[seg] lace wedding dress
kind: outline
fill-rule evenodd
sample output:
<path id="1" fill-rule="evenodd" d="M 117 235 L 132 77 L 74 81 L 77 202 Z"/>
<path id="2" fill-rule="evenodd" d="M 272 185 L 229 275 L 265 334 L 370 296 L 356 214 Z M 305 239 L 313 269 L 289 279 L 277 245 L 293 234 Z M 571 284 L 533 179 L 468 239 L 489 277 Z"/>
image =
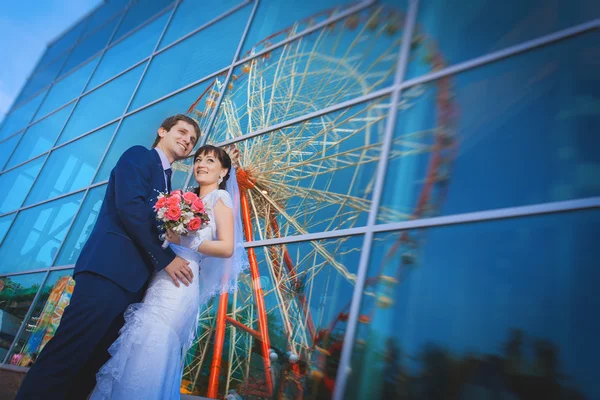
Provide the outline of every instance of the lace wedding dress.
<path id="1" fill-rule="evenodd" d="M 205 256 L 188 248 L 170 244 L 177 255 L 189 261 L 195 280 L 188 286 L 182 285 L 176 287 L 169 276 L 164 270 L 155 274 L 152 278 L 142 303 L 130 305 L 125 314 L 125 323 L 118 338 L 109 349 L 112 358 L 101 368 L 97 375 L 97 383 L 90 400 L 111 399 L 129 399 L 159 400 L 180 399 L 180 387 L 184 358 L 195 336 L 198 323 L 199 307 L 219 292 L 219 288 L 206 287 L 203 283 L 203 261 Z M 213 240 L 217 238 L 217 234 L 213 211 L 216 203 L 221 199 L 227 207 L 232 208 L 232 201 L 229 193 L 223 190 L 216 190 L 204 196 L 203 201 L 210 220 L 208 225 L 197 233 L 204 240 Z"/>

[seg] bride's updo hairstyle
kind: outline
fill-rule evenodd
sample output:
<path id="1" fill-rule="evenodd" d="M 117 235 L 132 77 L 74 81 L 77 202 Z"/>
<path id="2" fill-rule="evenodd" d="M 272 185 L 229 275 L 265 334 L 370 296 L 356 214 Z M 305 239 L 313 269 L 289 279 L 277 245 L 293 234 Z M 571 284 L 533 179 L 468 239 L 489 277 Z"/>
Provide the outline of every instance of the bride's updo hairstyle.
<path id="1" fill-rule="evenodd" d="M 231 166 L 232 164 L 231 160 L 228 154 L 222 148 L 210 145 L 204 145 L 197 149 L 194 155 L 194 163 L 198 156 L 212 155 L 218 159 L 222 167 L 223 168 L 227 169 L 227 172 L 219 186 L 219 189 L 226 190 L 226 183 L 230 177 Z M 199 195 L 200 188 L 198 186 L 195 190 L 195 194 Z"/>

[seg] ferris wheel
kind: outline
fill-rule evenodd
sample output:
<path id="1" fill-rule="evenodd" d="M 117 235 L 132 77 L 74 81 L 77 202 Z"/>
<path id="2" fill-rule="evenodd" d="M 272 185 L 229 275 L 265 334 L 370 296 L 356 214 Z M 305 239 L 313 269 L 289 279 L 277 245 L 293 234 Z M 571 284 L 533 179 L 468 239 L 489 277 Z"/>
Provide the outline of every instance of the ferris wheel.
<path id="1" fill-rule="evenodd" d="M 340 261 L 342 255 L 359 255 L 361 248 L 353 238 L 344 237 L 323 241 L 311 241 L 299 246 L 276 245 L 261 249 L 248 249 L 251 271 L 241 276 L 237 293 L 213 301 L 201 313 L 198 338 L 189 353 L 181 392 L 217 397 L 217 393 L 258 398 L 301 398 L 311 379 L 321 379 L 330 385 L 335 376 L 329 376 L 325 365 L 328 357 L 341 350 L 342 325 L 347 319 L 349 304 L 332 312 L 324 303 L 322 293 L 339 292 L 341 287 L 354 288 L 357 272 Z M 383 96 L 226 146 L 237 171 L 246 241 L 259 240 L 362 226 L 366 222 L 390 104 L 390 96 Z M 209 135 L 209 141 L 219 143 L 311 113 L 375 91 L 392 83 L 405 15 L 389 5 L 369 8 L 251 60 L 241 66 L 227 83 L 219 76 L 187 110 L 206 131 L 221 91 L 227 87 Z M 416 204 L 403 209 L 380 206 L 380 215 L 389 220 L 405 220 L 435 214 L 443 200 L 456 145 L 454 129 L 456 108 L 452 101 L 449 77 L 436 81 L 436 126 L 426 131 L 396 133 L 389 157 L 393 159 L 421 154 L 428 158 L 427 168 Z M 390 307 L 389 287 L 400 283 L 403 268 L 417 262 L 415 255 L 421 239 L 405 232 L 392 247 L 387 258 L 400 255 L 396 273 L 382 270 L 366 282 L 365 295 L 377 297 L 378 307 Z M 328 10 L 298 23 L 259 42 L 247 54 L 254 54 L 337 11 Z M 446 65 L 431 40 L 417 29 L 412 48 L 424 48 L 427 56 L 424 60 L 437 69 Z M 423 99 L 424 88 L 416 86 L 404 92 L 396 112 L 404 112 Z M 369 323 L 369 315 L 361 316 L 359 322 Z M 284 370 L 278 367 L 283 360 L 290 367 Z M 191 166 L 179 165 L 186 171 Z"/>

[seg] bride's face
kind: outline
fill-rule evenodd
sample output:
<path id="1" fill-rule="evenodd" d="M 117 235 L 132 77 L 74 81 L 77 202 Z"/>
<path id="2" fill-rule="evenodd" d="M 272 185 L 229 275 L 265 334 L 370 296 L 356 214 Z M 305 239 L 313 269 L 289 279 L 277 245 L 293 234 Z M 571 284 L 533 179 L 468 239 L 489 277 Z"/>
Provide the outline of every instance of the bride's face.
<path id="1" fill-rule="evenodd" d="M 224 177 L 227 173 L 227 169 L 223 168 L 218 158 L 212 153 L 198 155 L 194 163 L 194 175 L 197 182 L 200 186 L 206 186 L 217 183 L 220 177 Z"/>

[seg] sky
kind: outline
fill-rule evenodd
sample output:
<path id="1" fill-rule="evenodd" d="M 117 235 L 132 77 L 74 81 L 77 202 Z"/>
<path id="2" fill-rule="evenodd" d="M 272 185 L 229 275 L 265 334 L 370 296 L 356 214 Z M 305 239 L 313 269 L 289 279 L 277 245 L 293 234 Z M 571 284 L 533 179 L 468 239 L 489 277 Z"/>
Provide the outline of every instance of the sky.
<path id="1" fill-rule="evenodd" d="M 47 44 L 52 41 L 68 29 L 78 20 L 103 2 L 103 0 L 21 0 L 3 2 L 0 14 L 0 23 L 3 33 L 0 37 L 0 53 L 3 57 L 0 69 L 0 121 L 2 121 L 45 49 Z"/>

